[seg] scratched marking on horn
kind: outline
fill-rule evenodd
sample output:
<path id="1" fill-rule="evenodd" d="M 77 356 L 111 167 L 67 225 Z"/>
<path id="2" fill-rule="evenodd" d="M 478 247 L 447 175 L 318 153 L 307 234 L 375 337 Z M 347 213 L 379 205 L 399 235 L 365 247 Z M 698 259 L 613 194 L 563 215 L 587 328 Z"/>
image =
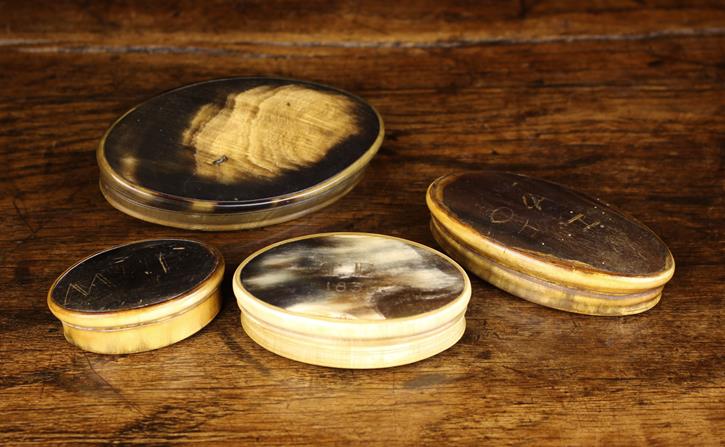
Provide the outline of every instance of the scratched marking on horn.
<path id="1" fill-rule="evenodd" d="M 87 289 L 84 289 L 78 282 L 73 282 L 68 285 L 64 299 L 64 305 L 67 304 L 69 298 L 69 294 L 72 289 L 79 293 L 83 296 L 86 297 L 90 296 L 97 281 L 104 284 L 108 287 L 114 287 L 113 283 L 101 273 L 95 273 Z"/>
<path id="2" fill-rule="evenodd" d="M 242 283 L 253 295 L 270 304 L 298 313 L 342 319 L 360 319 L 375 320 L 412 316 L 440 308 L 460 296 L 464 288 L 464 279 L 460 271 L 447 260 L 430 251 L 399 240 L 360 235 L 328 235 L 291 242 L 271 249 L 254 258 L 242 271 Z"/>

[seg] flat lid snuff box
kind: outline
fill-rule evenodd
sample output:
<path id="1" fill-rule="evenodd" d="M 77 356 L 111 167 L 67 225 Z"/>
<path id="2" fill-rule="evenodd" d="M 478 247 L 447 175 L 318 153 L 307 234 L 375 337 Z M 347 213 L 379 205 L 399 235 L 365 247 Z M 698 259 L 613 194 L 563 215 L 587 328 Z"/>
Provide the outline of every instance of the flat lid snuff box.
<path id="1" fill-rule="evenodd" d="M 595 315 L 623 315 L 639 313 L 651 308 L 659 301 L 664 285 L 674 274 L 674 260 L 668 248 L 660 238 L 644 225 L 607 204 L 558 184 L 512 173 L 486 171 L 444 176 L 433 182 L 427 191 L 427 203 L 432 215 L 431 228 L 437 241 L 454 258 L 483 279 L 512 294 L 536 303 L 566 311 Z"/>
<path id="2" fill-rule="evenodd" d="M 86 350 L 99 353 L 118 354 L 146 351 L 169 345 L 194 334 L 210 322 L 219 311 L 221 302 L 219 287 L 224 271 L 224 260 L 217 250 L 200 242 L 180 239 L 162 239 L 141 241 L 115 247 L 83 259 L 63 273 L 53 284 L 48 295 L 48 305 L 52 313 L 62 321 L 66 340 Z"/>
<path id="3" fill-rule="evenodd" d="M 133 108 L 112 125 L 99 145 L 97 155 L 100 171 L 100 188 L 110 204 L 131 216 L 154 223 L 195 230 L 230 230 L 259 227 L 289 220 L 321 208 L 335 201 L 354 187 L 382 142 L 384 131 L 382 120 L 374 108 L 360 98 L 335 88 L 308 82 L 274 78 L 250 77 L 215 80 L 189 85 L 159 95 Z"/>
<path id="4" fill-rule="evenodd" d="M 364 233 L 325 233 L 292 239 L 273 244 L 253 254 L 242 263 L 235 273 L 233 286 L 241 312 L 242 325 L 246 333 L 261 346 L 282 356 L 312 364 L 344 368 L 381 368 L 411 363 L 434 355 L 450 347 L 460 339 L 465 329 L 465 311 L 471 294 L 470 283 L 464 270 L 447 256 L 421 244 L 388 236 Z"/>

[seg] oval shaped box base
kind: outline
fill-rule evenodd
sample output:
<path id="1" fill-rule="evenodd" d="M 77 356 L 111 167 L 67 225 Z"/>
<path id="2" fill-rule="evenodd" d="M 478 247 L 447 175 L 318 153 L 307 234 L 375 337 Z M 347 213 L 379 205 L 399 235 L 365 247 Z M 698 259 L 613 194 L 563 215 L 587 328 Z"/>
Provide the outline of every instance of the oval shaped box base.
<path id="1" fill-rule="evenodd" d="M 156 224 L 183 229 L 203 231 L 227 231 L 249 229 L 272 225 L 289 221 L 314 212 L 328 206 L 348 193 L 359 183 L 363 176 L 364 169 L 357 174 L 339 181 L 322 190 L 309 195 L 307 199 L 297 199 L 285 204 L 282 200 L 275 206 L 260 210 L 232 213 L 210 213 L 202 202 L 197 202 L 198 210 L 194 210 L 193 205 L 189 211 L 177 211 L 165 209 L 160 207 L 156 208 L 137 201 L 113 187 L 113 182 L 109 182 L 106 175 L 101 174 L 99 185 L 104 198 L 116 209 L 137 219 Z"/>
<path id="2" fill-rule="evenodd" d="M 104 354 L 126 354 L 153 350 L 173 344 L 194 334 L 207 325 L 218 313 L 221 307 L 221 298 L 218 289 L 205 300 L 192 309 L 177 315 L 171 316 L 164 320 L 147 324 L 105 328 L 100 328 L 76 326 L 63 322 L 64 335 L 67 341 L 87 351 Z"/>
<path id="3" fill-rule="evenodd" d="M 464 314 L 460 314 L 456 319 L 445 325 L 440 330 L 415 336 L 381 340 L 357 340 L 351 339 L 331 340 L 320 337 L 308 336 L 266 324 L 251 316 L 246 312 L 242 312 L 241 321 L 244 330 L 250 338 L 264 348 L 281 356 L 302 362 L 322 366 L 355 369 L 363 369 L 393 367 L 416 362 L 443 352 L 457 343 L 464 334 L 466 325 Z"/>
<path id="4" fill-rule="evenodd" d="M 470 283 L 464 270 L 448 257 L 426 246 L 394 237 L 363 233 L 329 233 L 292 239 L 274 244 L 253 254 L 239 266 L 234 278 L 234 290 L 241 313 L 242 327 L 249 337 L 267 350 L 294 360 L 322 366 L 344 368 L 382 368 L 412 363 L 435 355 L 453 346 L 465 332 L 465 313 L 470 296 Z"/>
<path id="5" fill-rule="evenodd" d="M 218 250 L 199 242 L 180 239 L 162 239 L 135 242 L 106 250 L 84 259 L 68 269 L 55 281 L 48 294 L 47 303 L 52 313 L 62 322 L 66 341 L 88 351 L 105 354 L 124 354 L 152 350 L 172 344 L 193 335 L 209 323 L 218 313 L 221 307 L 220 283 L 224 272 L 224 262 Z"/>
<path id="6" fill-rule="evenodd" d="M 620 316 L 641 313 L 654 307 L 660 300 L 663 287 L 659 287 L 643 292 L 619 295 L 593 292 L 560 285 L 518 272 L 477 253 L 455 238 L 432 219 L 431 224 L 431 231 L 435 239 L 444 250 L 461 263 L 464 267 L 491 284 L 507 292 L 531 302 L 564 311 L 597 316 Z"/>

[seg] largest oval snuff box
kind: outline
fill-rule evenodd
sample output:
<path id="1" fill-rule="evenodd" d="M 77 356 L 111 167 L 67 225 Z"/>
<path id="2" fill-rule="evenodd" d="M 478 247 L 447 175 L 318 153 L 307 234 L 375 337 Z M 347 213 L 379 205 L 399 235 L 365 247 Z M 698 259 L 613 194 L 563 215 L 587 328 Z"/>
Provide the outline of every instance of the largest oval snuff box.
<path id="1" fill-rule="evenodd" d="M 674 260 L 669 250 L 659 237 L 641 223 L 603 202 L 555 183 L 506 172 L 485 171 L 444 176 L 433 182 L 427 191 L 427 203 L 432 215 L 431 228 L 437 241 L 455 259 L 482 278 L 502 289 L 533 302 L 562 310 L 593 315 L 622 315 L 638 313 L 653 307 L 660 299 L 664 284 L 673 276 Z"/>
<path id="2" fill-rule="evenodd" d="M 214 80 L 185 86 L 150 99 L 129 111 L 113 124 L 100 143 L 97 154 L 100 171 L 100 187 L 107 200 L 117 209 L 142 220 L 175 227 L 200 230 L 230 230 L 257 227 L 286 221 L 316 210 L 333 202 L 353 188 L 381 144 L 384 132 L 382 120 L 374 108 L 360 98 L 335 88 L 308 82 L 274 78 L 249 77 Z"/>
<path id="3" fill-rule="evenodd" d="M 52 285 L 47 300 L 50 311 L 63 322 L 64 334 L 69 342 L 91 352 L 111 354 L 123 354 L 150 350 L 169 345 L 192 335 L 209 323 L 220 310 L 221 300 L 219 287 L 224 271 L 224 260 L 217 250 L 200 242 L 181 239 L 158 239 L 141 241 L 115 247 L 83 259 L 63 273 Z"/>
<path id="4" fill-rule="evenodd" d="M 326 233 L 282 241 L 254 253 L 240 265 L 235 273 L 233 286 L 241 312 L 242 326 L 247 334 L 262 347 L 287 358 L 318 365 L 346 368 L 381 368 L 411 363 L 434 355 L 450 347 L 459 340 L 465 329 L 465 313 L 471 292 L 469 279 L 463 269 L 448 257 L 430 248 L 414 242 L 387 236 L 363 233 Z"/>

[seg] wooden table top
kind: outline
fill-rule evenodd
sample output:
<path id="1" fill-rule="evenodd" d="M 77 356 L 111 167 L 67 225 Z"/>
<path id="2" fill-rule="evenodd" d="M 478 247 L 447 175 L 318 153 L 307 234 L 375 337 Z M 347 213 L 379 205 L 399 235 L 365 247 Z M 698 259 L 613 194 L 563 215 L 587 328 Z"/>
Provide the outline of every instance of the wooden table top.
<path id="1" fill-rule="evenodd" d="M 295 445 L 482 443 L 541 445 L 719 445 L 725 438 L 725 333 L 723 317 L 725 229 L 725 9 L 719 1 L 591 2 L 584 1 L 410 2 L 245 2 L 235 6 L 214 2 L 86 2 L 70 0 L 39 6 L 31 2 L 0 1 L 0 160 L 2 235 L 0 239 L 0 445 L 185 443 Z M 445 173 L 484 168 L 509 170 L 560 182 L 619 206 L 652 228 L 670 246 L 678 267 L 659 304 L 645 314 L 619 318 L 591 317 L 560 312 L 517 299 L 475 278 L 464 338 L 450 350 L 420 363 L 383 370 L 336 370 L 293 362 L 260 348 L 243 333 L 230 285 L 233 268 L 253 251 L 284 238 L 325 231 L 362 231 L 389 234 L 435 246 L 424 200 L 427 184 Z M 257 230 L 202 234 L 145 223 L 114 210 L 100 195 L 95 150 L 105 130 L 119 114 L 156 93 L 193 81 L 237 75 L 278 75 L 334 85 L 364 97 L 382 113 L 387 131 L 383 145 L 358 188 L 332 206 L 298 220 Z M 74 261 L 110 246 L 139 239 L 171 236 L 197 238 L 220 248 L 229 266 L 221 314 L 199 334 L 165 349 L 133 355 L 109 356 L 86 353 L 68 344 L 45 302 L 51 282 Z"/>

